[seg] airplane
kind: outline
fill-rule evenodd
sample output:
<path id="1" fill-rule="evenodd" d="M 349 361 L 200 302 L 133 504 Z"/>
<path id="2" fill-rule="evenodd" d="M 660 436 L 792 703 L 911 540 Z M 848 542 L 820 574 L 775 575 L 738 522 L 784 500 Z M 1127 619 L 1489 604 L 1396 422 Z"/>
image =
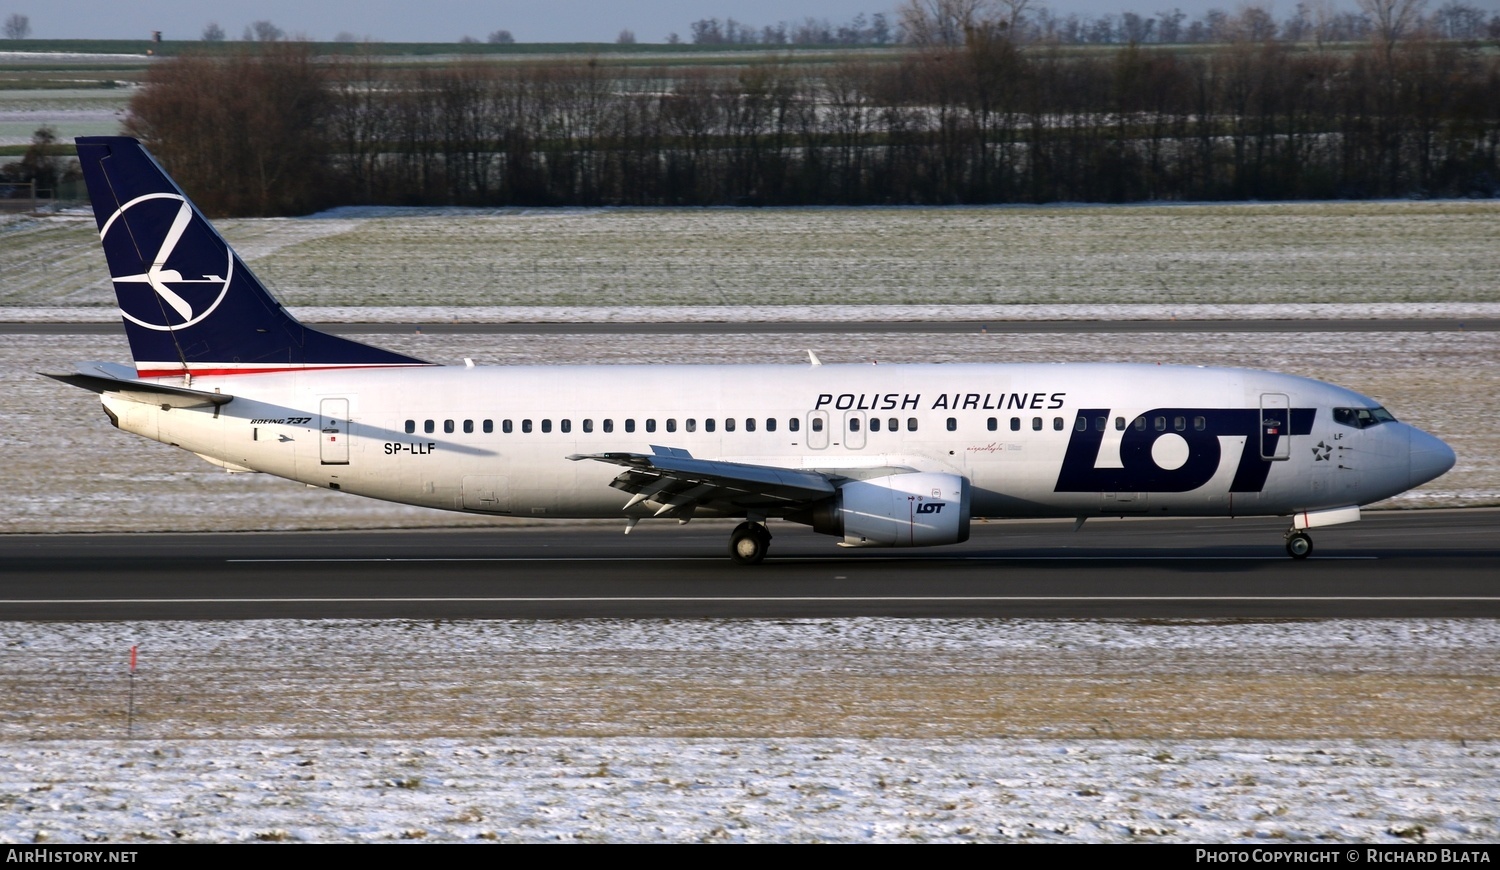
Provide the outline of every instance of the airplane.
<path id="1" fill-rule="evenodd" d="M 771 519 L 810 526 L 846 547 L 923 547 L 965 542 L 974 519 L 1146 516 L 1290 516 L 1285 552 L 1302 560 L 1314 549 L 1309 529 L 1357 521 L 1364 506 L 1435 479 L 1454 465 L 1455 454 L 1441 439 L 1402 422 L 1368 396 L 1305 377 L 1237 368 L 1108 364 L 822 364 L 812 351 L 803 365 L 609 365 L 513 366 L 439 365 L 322 332 L 299 323 L 260 282 L 161 166 L 132 137 L 77 138 L 78 151 L 134 363 L 82 362 L 75 374 L 49 376 L 99 394 L 105 414 L 117 428 L 187 450 L 231 472 L 262 472 L 330 490 L 446 510 L 518 518 L 623 518 L 627 534 L 642 519 L 738 518 L 728 546 L 735 563 L 759 564 L 769 552 Z"/>

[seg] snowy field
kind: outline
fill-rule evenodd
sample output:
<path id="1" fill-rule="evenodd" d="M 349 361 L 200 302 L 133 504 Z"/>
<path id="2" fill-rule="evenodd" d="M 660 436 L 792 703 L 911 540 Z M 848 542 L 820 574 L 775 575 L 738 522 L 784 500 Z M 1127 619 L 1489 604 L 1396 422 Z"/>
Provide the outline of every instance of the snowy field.
<path id="1" fill-rule="evenodd" d="M 1265 623 L 854 619 L 769 621 L 357 622 L 30 624 L 10 626 L 0 658 L 0 841 L 616 841 L 1493 842 L 1500 837 L 1500 622 L 1452 620 L 1315 621 Z M 126 650 L 141 648 L 133 727 L 127 721 Z"/>
<path id="2" fill-rule="evenodd" d="M 1370 304 L 1500 303 L 1500 258 L 1495 257 L 1500 201 L 935 208 L 508 210 L 342 209 L 309 218 L 220 221 L 220 228 L 253 269 L 293 307 L 426 307 L 461 318 L 470 307 L 722 307 L 734 318 L 770 306 L 1090 305 L 1323 306 L 1335 316 L 1362 316 Z M 13 217 L 0 225 L 0 308 L 114 307 L 91 216 L 81 214 L 43 219 Z"/>
<path id="3" fill-rule="evenodd" d="M 132 89 L 128 87 L 102 88 L 88 87 L 69 89 L 48 88 L 44 89 L 11 88 L 0 91 L 0 145 L 30 145 L 36 130 L 43 126 L 51 127 L 60 141 L 71 143 L 74 137 L 88 135 L 118 135 Z M 0 52 L 0 61 L 9 65 L 24 61 L 20 53 Z M 118 58 L 108 55 L 82 59 L 107 62 Z M 130 63 L 141 63 L 140 57 L 129 57 Z"/>

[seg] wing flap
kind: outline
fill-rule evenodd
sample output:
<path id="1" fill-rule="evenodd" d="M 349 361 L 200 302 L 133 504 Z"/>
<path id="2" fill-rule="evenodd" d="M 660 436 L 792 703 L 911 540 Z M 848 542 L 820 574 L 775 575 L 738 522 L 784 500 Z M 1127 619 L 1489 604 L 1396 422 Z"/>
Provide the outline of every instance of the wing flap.
<path id="1" fill-rule="evenodd" d="M 763 508 L 817 501 L 833 495 L 836 489 L 830 478 L 818 472 L 722 461 L 695 459 L 685 450 L 652 446 L 654 454 L 622 453 L 575 454 L 567 457 L 573 461 L 592 460 L 621 466 L 626 469 L 610 485 L 633 496 L 627 508 L 644 501 L 661 504 L 658 514 L 709 505 L 737 508 Z"/>

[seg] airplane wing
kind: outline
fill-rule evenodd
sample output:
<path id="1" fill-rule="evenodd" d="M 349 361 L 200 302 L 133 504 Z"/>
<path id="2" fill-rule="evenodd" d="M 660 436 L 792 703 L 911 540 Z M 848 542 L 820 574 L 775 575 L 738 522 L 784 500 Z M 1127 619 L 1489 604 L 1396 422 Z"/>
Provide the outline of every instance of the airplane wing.
<path id="1" fill-rule="evenodd" d="M 633 495 L 624 508 L 646 501 L 661 504 L 655 515 L 689 515 L 697 506 L 710 504 L 746 509 L 774 507 L 820 500 L 835 494 L 836 488 L 828 476 L 818 472 L 730 462 L 695 459 L 685 450 L 652 445 L 653 454 L 623 453 L 575 454 L 567 457 L 572 460 L 594 460 L 622 466 L 626 469 L 610 485 Z"/>

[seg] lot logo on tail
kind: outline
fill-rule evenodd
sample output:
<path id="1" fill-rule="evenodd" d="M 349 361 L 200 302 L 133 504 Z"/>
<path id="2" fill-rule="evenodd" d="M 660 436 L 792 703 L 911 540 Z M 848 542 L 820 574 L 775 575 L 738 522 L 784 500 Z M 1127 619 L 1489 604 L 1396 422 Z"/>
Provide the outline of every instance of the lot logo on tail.
<path id="1" fill-rule="evenodd" d="M 147 329 L 166 331 L 192 326 L 209 316 L 225 299 L 234 271 L 234 256 L 219 238 L 195 219 L 192 207 L 183 196 L 175 193 L 151 193 L 130 200 L 113 213 L 99 232 L 113 265 L 125 262 L 140 262 L 140 273 L 122 275 L 117 267 L 113 278 L 124 318 Z"/>

